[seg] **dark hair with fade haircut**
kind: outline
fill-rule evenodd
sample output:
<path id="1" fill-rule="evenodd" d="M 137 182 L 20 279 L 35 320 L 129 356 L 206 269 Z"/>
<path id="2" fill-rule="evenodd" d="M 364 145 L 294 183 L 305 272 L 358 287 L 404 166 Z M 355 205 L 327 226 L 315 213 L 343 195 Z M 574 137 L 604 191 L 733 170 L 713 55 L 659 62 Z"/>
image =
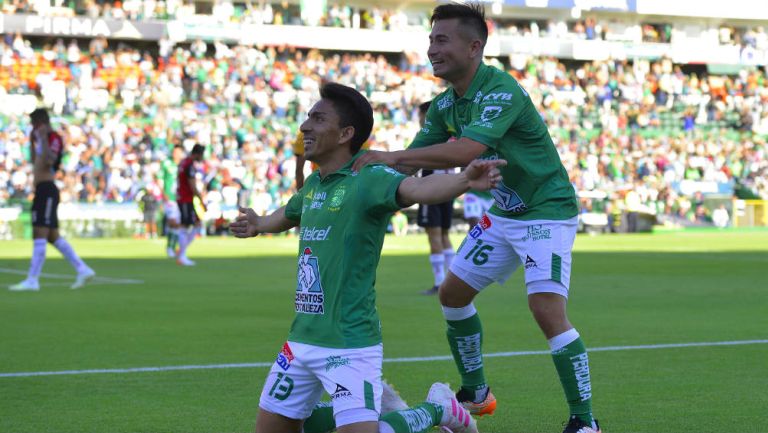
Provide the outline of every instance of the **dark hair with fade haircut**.
<path id="1" fill-rule="evenodd" d="M 434 9 L 429 23 L 433 26 L 436 21 L 451 19 L 458 19 L 462 26 L 471 28 L 476 34 L 485 46 L 488 36 L 488 28 L 485 19 L 485 10 L 483 5 L 477 2 L 469 2 L 467 3 L 451 3 L 439 5 Z"/>
<path id="2" fill-rule="evenodd" d="M 205 151 L 205 147 L 203 145 L 199 144 L 195 144 L 192 149 L 190 153 L 192 154 L 203 155 Z"/>
<path id="3" fill-rule="evenodd" d="M 47 124 L 50 123 L 50 119 L 46 109 L 42 108 L 38 108 L 30 113 L 30 119 L 32 123 L 43 123 Z"/>
<path id="4" fill-rule="evenodd" d="M 336 83 L 329 82 L 323 85 L 320 90 L 321 99 L 326 99 L 330 101 L 339 117 L 339 125 L 341 128 L 352 126 L 354 130 L 350 149 L 353 154 L 358 152 L 362 146 L 368 139 L 371 133 L 373 126 L 373 111 L 371 106 L 367 99 L 359 92 L 353 88 Z"/>

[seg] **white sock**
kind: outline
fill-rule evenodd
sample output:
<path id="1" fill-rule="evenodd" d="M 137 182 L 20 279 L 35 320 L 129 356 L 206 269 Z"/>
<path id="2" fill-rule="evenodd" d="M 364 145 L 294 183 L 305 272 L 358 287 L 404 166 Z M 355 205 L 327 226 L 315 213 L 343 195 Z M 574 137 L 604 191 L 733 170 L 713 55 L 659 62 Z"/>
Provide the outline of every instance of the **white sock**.
<path id="1" fill-rule="evenodd" d="M 571 328 L 571 329 L 560 334 L 548 340 L 550 348 L 553 352 L 562 348 L 579 338 L 579 334 L 575 328 Z"/>
<path id="2" fill-rule="evenodd" d="M 195 227 L 190 227 L 186 228 L 179 229 L 179 258 L 186 258 L 186 252 L 189 246 L 194 239 L 195 235 Z"/>
<path id="3" fill-rule="evenodd" d="M 178 230 L 178 257 L 180 258 L 184 257 L 186 253 L 187 241 L 187 232 L 184 228 Z"/>
<path id="4" fill-rule="evenodd" d="M 36 238 L 33 242 L 33 254 L 31 260 L 27 279 L 37 281 L 41 272 L 44 263 L 46 259 L 46 252 L 47 242 L 45 238 Z"/>
<path id="5" fill-rule="evenodd" d="M 473 303 L 471 303 L 463 307 L 454 308 L 454 307 L 441 306 L 443 313 L 445 319 L 449 321 L 457 321 L 464 320 L 478 313 Z"/>
<path id="6" fill-rule="evenodd" d="M 446 273 L 449 269 L 453 259 L 455 257 L 455 253 L 453 249 L 452 248 L 448 248 L 443 250 L 444 262 L 444 269 Z"/>
<path id="7" fill-rule="evenodd" d="M 444 262 L 444 258 L 443 254 L 430 254 L 430 261 L 434 278 L 434 283 L 437 287 L 442 283 L 445 277 Z"/>
<path id="8" fill-rule="evenodd" d="M 81 260 L 72 247 L 63 237 L 59 237 L 54 243 L 54 245 L 59 251 L 69 262 L 73 267 L 74 269 L 78 271 L 86 266 L 84 262 Z"/>

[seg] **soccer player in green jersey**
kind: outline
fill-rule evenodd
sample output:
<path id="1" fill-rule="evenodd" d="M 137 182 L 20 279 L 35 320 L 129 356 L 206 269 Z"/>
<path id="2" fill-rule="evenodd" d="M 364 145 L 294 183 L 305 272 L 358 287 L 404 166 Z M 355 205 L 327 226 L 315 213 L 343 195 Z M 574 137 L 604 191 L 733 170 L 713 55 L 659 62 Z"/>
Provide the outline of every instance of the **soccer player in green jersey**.
<path id="1" fill-rule="evenodd" d="M 505 161 L 472 161 L 463 173 L 434 175 L 423 178 L 408 177 L 384 165 L 367 166 L 358 172 L 351 171 L 353 161 L 366 152 L 359 149 L 369 137 L 373 124 L 373 111 L 367 100 L 355 89 L 330 82 L 321 88 L 321 100 L 314 105 L 302 125 L 306 157 L 320 168 L 307 178 L 303 187 L 284 206 L 267 216 L 259 216 L 251 209 L 244 209 L 230 227 L 231 233 L 240 238 L 285 231 L 300 224 L 295 316 L 288 338 L 267 378 L 261 395 L 256 425 L 256 433 L 299 432 L 325 390 L 331 397 L 336 428 L 343 433 L 408 433 L 425 432 L 438 425 L 450 428 L 454 433 L 477 432 L 475 422 L 446 385 L 437 383 L 432 386 L 426 402 L 413 408 L 385 414 L 379 422 L 381 408 L 383 347 L 379 320 L 375 305 L 375 273 L 389 220 L 395 211 L 418 202 L 431 203 L 443 202 L 472 188 L 490 189 L 500 177 L 498 169 Z"/>
<path id="2" fill-rule="evenodd" d="M 161 165 L 161 179 L 163 184 L 164 208 L 164 228 L 167 239 L 167 255 L 171 258 L 175 258 L 179 238 L 180 218 L 180 214 L 178 206 L 176 202 L 177 177 L 178 165 L 184 157 L 184 151 L 182 145 L 175 145 L 172 150 L 171 158 L 163 161 Z"/>
<path id="3" fill-rule="evenodd" d="M 482 5 L 472 3 L 439 5 L 433 12 L 428 55 L 435 74 L 452 86 L 433 99 L 425 124 L 407 150 L 393 152 L 370 152 L 357 159 L 352 169 L 359 169 L 372 162 L 419 168 L 445 168 L 465 165 L 475 159 L 505 159 L 509 164 L 501 168 L 502 180 L 492 192 L 495 203 L 470 232 L 460 247 L 438 294 L 447 324 L 447 337 L 463 383 L 456 397 L 474 414 L 491 414 L 497 403 L 486 382 L 483 371 L 481 322 L 472 301 L 479 292 L 495 281 L 502 283 L 520 266 L 524 269 L 529 308 L 549 343 L 553 360 L 568 402 L 570 417 L 564 432 L 592 433 L 601 431 L 592 414 L 592 394 L 587 352 L 578 332 L 569 321 L 566 313 L 571 265 L 571 252 L 577 228 L 577 203 L 574 189 L 543 121 L 525 90 L 509 74 L 483 63 L 482 58 L 488 32 Z"/>

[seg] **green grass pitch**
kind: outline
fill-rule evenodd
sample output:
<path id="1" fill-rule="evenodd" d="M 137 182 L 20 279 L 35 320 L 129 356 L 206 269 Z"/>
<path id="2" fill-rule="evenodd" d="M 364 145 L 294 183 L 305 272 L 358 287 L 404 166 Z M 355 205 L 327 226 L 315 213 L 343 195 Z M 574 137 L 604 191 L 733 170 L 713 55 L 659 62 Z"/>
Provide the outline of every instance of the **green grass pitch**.
<path id="1" fill-rule="evenodd" d="M 0 432 L 252 432 L 258 397 L 268 368 L 248 366 L 147 372 L 86 373 L 81 370 L 256 363 L 271 363 L 286 337 L 291 320 L 296 267 L 296 238 L 276 237 L 247 240 L 208 238 L 194 242 L 189 253 L 199 266 L 183 269 L 165 257 L 163 241 L 121 240 L 73 240 L 76 248 L 103 279 L 74 292 L 67 287 L 73 271 L 52 246 L 43 272 L 56 275 L 42 279 L 40 293 L 18 293 L 0 290 Z M 569 314 L 590 349 L 611 348 L 590 353 L 595 412 L 606 432 L 766 432 L 765 414 L 768 400 L 768 231 L 726 232 L 577 237 Z M 444 335 L 444 324 L 436 298 L 417 295 L 432 284 L 425 236 L 387 237 L 377 280 L 378 303 L 383 327 L 386 358 L 445 356 L 450 354 Z M 495 416 L 479 419 L 480 432 L 560 432 L 568 412 L 549 354 L 486 357 L 486 373 L 500 404 Z M 485 327 L 484 353 L 547 351 L 547 344 L 528 313 L 522 277 L 518 272 L 505 286 L 491 286 L 475 301 Z M 432 381 L 460 382 L 452 361 L 441 360 L 425 362 L 385 362 L 384 373 L 410 404 L 422 401 Z M 32 250 L 31 241 L 1 241 L 0 246 L 0 287 L 21 281 Z M 76 374 L 18 377 L 7 373 L 68 371 L 82 371 Z M 748 344 L 662 347 L 680 343 L 752 341 Z M 663 346 L 635 350 L 627 346 Z"/>

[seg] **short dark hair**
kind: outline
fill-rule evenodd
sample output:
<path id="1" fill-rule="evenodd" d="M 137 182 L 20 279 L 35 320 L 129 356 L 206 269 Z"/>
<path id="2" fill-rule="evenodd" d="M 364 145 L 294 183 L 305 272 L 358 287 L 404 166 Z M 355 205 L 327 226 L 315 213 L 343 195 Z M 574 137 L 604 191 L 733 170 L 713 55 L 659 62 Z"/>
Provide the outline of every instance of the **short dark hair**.
<path id="1" fill-rule="evenodd" d="M 205 151 L 205 147 L 203 145 L 199 144 L 195 144 L 192 149 L 191 152 L 191 154 L 199 155 L 203 155 Z"/>
<path id="2" fill-rule="evenodd" d="M 485 19 L 485 10 L 482 4 L 475 2 L 469 2 L 464 4 L 456 3 L 451 3 L 439 5 L 434 9 L 429 23 L 433 26 L 436 21 L 451 19 L 458 19 L 461 26 L 470 28 L 480 39 L 484 46 L 487 41 L 488 35 L 488 28 Z"/>
<path id="3" fill-rule="evenodd" d="M 38 108 L 30 113 L 30 119 L 32 123 L 43 123 L 47 124 L 50 123 L 50 119 L 46 109 L 42 108 Z"/>
<path id="4" fill-rule="evenodd" d="M 431 101 L 427 101 L 422 103 L 418 106 L 418 109 L 421 114 L 426 114 L 431 104 Z"/>
<path id="5" fill-rule="evenodd" d="M 354 130 L 350 148 L 353 154 L 358 152 L 362 146 L 368 139 L 371 133 L 373 126 L 373 111 L 371 106 L 367 99 L 359 92 L 353 88 L 336 83 L 326 83 L 321 87 L 320 92 L 321 98 L 329 100 L 333 106 L 339 118 L 339 126 L 342 128 L 352 126 Z"/>

